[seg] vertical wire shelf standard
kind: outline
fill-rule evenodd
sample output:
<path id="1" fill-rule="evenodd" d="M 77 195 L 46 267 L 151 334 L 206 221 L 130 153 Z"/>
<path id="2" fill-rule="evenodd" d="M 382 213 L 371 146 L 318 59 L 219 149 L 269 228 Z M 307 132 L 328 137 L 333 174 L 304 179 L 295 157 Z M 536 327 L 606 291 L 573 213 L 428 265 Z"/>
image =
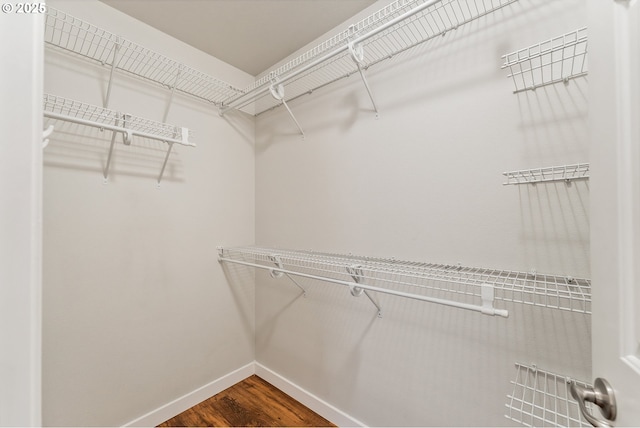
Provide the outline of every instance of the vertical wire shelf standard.
<path id="1" fill-rule="evenodd" d="M 45 42 L 50 46 L 56 47 L 109 67 L 113 70 L 120 70 L 179 92 L 183 93 L 219 106 L 223 100 L 241 93 L 241 90 L 227 83 L 171 59 L 119 36 L 51 7 L 47 7 L 45 27 Z"/>
<path id="2" fill-rule="evenodd" d="M 562 181 L 569 182 L 575 180 L 583 180 L 589 178 L 589 163 L 576 164 L 539 168 L 535 169 L 504 172 L 503 175 L 507 178 L 507 182 L 502 183 L 505 185 L 534 184 L 544 182 L 553 182 Z"/>
<path id="3" fill-rule="evenodd" d="M 530 90 L 534 90 L 540 87 L 560 82 L 568 83 L 570 79 L 587 75 L 587 28 L 585 27 L 502 56 L 504 62 L 502 69 L 509 68 L 509 78 L 513 81 L 515 88 L 514 93 Z"/>
<path id="4" fill-rule="evenodd" d="M 140 137 L 168 143 L 168 149 L 157 182 L 161 181 L 173 144 L 195 147 L 194 143 L 190 142 L 193 133 L 189 129 L 138 117 L 108 109 L 49 94 L 44 94 L 43 103 L 44 116 L 51 119 L 60 120 L 101 129 L 112 130 L 112 136 L 107 163 L 104 172 L 105 182 L 108 177 L 108 171 L 117 134 L 121 134 L 125 145 L 131 144 L 133 137 Z"/>
<path id="5" fill-rule="evenodd" d="M 518 0 L 397 0 L 346 29 L 340 33 L 261 77 L 252 85 L 244 89 L 242 94 L 225 100 L 223 109 L 239 109 L 256 100 L 256 115 L 283 104 L 279 98 L 269 96 L 270 85 L 281 84 L 286 86 L 287 100 L 292 100 L 356 73 L 397 55 L 416 46 L 440 36 L 461 26 L 513 3 Z"/>
<path id="6" fill-rule="evenodd" d="M 577 402 L 571 398 L 569 383 L 573 380 L 567 377 L 542 370 L 533 365 L 527 365 L 516 363 L 516 375 L 515 380 L 511 382 L 513 389 L 512 394 L 507 396 L 506 408 L 508 409 L 505 417 L 522 425 L 532 427 L 552 426 L 557 427 L 590 427 L 591 425 L 583 419 Z M 586 383 L 574 380 L 581 387 L 592 387 Z M 593 413 L 593 406 L 587 402 L 587 406 Z"/>
<path id="7" fill-rule="evenodd" d="M 220 247 L 219 252 L 219 261 L 241 264 L 269 270 L 273 273 L 284 272 L 288 275 L 297 275 L 349 286 L 353 294 L 355 288 L 390 294 L 411 294 L 410 298 L 421 296 L 418 300 L 439 299 L 433 302 L 451 306 L 472 305 L 476 311 L 482 312 L 481 308 L 484 303 L 493 310 L 493 301 L 504 301 L 587 314 L 591 314 L 591 285 L 588 279 L 491 269 L 406 261 L 315 252 L 249 247 L 225 248 Z"/>

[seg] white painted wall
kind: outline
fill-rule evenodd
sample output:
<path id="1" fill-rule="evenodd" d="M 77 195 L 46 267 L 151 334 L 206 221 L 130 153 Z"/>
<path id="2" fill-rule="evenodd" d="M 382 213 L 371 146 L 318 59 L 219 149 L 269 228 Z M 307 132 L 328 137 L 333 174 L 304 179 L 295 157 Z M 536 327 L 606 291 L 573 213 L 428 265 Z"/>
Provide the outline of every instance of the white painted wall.
<path id="1" fill-rule="evenodd" d="M 240 114 L 230 114 L 221 119 L 213 106 L 176 94 L 167 122 L 193 129 L 197 148 L 174 146 L 160 189 L 155 186 L 166 148 L 162 143 L 137 139 L 128 147 L 117 143 L 108 184 L 103 184 L 102 170 L 107 158 L 110 133 L 61 122 L 44 154 L 44 265 L 43 424 L 57 426 L 114 426 L 127 423 L 253 361 L 254 357 L 254 316 L 253 285 L 230 287 L 216 260 L 216 245 L 254 242 L 254 118 Z M 96 1 L 51 1 L 47 4 L 85 20 L 237 86 L 246 87 L 254 78 Z M 101 106 L 105 95 L 108 69 L 47 48 L 45 59 L 44 91 Z M 166 89 L 118 73 L 112 91 L 110 108 L 161 121 L 170 95 Z"/>
<path id="2" fill-rule="evenodd" d="M 42 16 L 10 13 L 0 13 L 0 55 L 2 62 L 0 69 L 0 426 L 41 426 L 41 363 L 42 231 L 42 94 L 43 22 Z"/>
<path id="3" fill-rule="evenodd" d="M 587 107 L 587 78 L 515 95 L 506 71 L 501 70 L 501 55 L 586 25 L 586 7 L 582 1 L 523 1 L 478 20 L 393 60 L 370 69 L 367 75 L 382 114 L 376 121 L 364 88 L 357 75 L 289 103 L 307 136 L 302 141 L 284 108 L 258 115 L 256 126 L 256 244 L 262 245 L 465 265 L 589 277 L 589 182 L 502 187 L 502 171 L 588 162 Z M 589 382 L 591 375 L 589 316 L 505 303 L 510 318 L 492 318 L 460 310 L 379 295 L 385 318 L 379 319 L 367 299 L 354 299 L 341 287 L 301 279 L 308 288 L 308 298 L 298 298 L 298 288 L 259 273 L 256 291 L 256 361 L 366 424 L 393 426 L 420 426 L 509 425 L 504 406 L 515 372 L 514 362 L 535 363 L 540 367 Z M 369 12 L 384 5 L 379 1 Z"/>

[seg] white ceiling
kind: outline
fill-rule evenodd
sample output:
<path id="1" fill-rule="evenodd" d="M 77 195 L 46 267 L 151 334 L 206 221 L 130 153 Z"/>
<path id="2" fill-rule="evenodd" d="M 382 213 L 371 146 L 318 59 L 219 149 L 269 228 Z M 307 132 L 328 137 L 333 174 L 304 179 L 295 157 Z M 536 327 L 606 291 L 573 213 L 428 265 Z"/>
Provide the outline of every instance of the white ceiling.
<path id="1" fill-rule="evenodd" d="M 375 0 L 100 0 L 105 3 L 151 26 L 197 48 L 250 74 L 255 76 L 375 2 Z"/>

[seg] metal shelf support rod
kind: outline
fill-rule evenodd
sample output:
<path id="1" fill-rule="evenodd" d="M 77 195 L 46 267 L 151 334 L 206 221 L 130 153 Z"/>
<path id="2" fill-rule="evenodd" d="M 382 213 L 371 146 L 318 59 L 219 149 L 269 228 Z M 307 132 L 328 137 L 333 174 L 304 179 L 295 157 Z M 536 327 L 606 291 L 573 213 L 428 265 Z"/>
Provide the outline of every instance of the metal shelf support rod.
<path id="1" fill-rule="evenodd" d="M 299 284 L 292 276 L 287 273 L 284 274 L 298 287 L 302 290 L 303 297 L 306 297 L 306 289 Z"/>
<path id="2" fill-rule="evenodd" d="M 170 143 L 169 142 L 167 151 L 164 160 L 160 173 L 158 177 L 157 184 L 159 187 L 169 158 L 174 143 Z"/>
<path id="3" fill-rule="evenodd" d="M 304 140 L 305 136 L 304 132 L 302 129 L 285 100 L 285 90 L 283 85 L 278 81 L 277 77 L 273 77 L 273 82 L 269 89 L 273 98 L 282 102 L 292 119 L 295 123 L 299 130 Z"/>
<path id="4" fill-rule="evenodd" d="M 105 184 L 107 183 L 108 179 L 108 174 L 112 157 L 116 137 L 117 133 L 116 131 L 112 131 L 112 136 L 108 155 L 107 160 L 103 174 Z M 119 124 L 119 119 L 116 119 L 116 126 L 120 125 Z"/>
<path id="5" fill-rule="evenodd" d="M 304 139 L 305 138 L 305 134 L 303 130 L 295 117 L 292 112 L 288 105 L 284 99 L 281 99 L 283 105 L 284 105 L 292 119 L 295 123 L 303 138 Z"/>
<path id="6" fill-rule="evenodd" d="M 430 0 L 414 8 L 361 36 L 354 39 L 352 44 L 357 44 L 370 38 L 378 34 L 416 14 L 442 1 L 443 0 Z M 287 75 L 280 78 L 280 82 L 283 83 L 301 74 L 349 49 L 349 45 L 346 44 L 315 60 L 303 67 Z M 267 86 L 247 92 L 228 102 L 227 105 L 222 107 L 221 112 L 223 114 L 228 110 L 232 108 L 235 103 L 249 95 L 250 99 L 254 99 L 268 91 L 271 87 Z"/>
<path id="7" fill-rule="evenodd" d="M 377 107 L 376 103 L 371 90 L 368 84 L 367 80 L 363 71 L 361 67 L 360 63 L 357 63 L 358 70 L 367 91 L 370 99 L 372 103 L 374 110 L 376 114 L 376 118 L 379 117 L 379 111 Z"/>
<path id="8" fill-rule="evenodd" d="M 357 67 L 362 80 L 364 84 L 374 109 L 376 113 L 376 118 L 379 117 L 379 112 L 374 98 L 363 70 L 362 69 L 362 64 L 364 60 L 364 50 L 361 44 L 359 45 L 354 45 L 351 41 L 348 46 L 351 57 Z M 354 27 L 350 27 L 351 30 Z"/>
<path id="9" fill-rule="evenodd" d="M 268 270 L 323 281 L 345 286 L 352 288 L 359 288 L 376 292 L 428 302 L 482 313 L 486 315 L 499 316 L 506 318 L 508 317 L 508 311 L 503 309 L 497 309 L 490 307 L 463 303 L 409 293 L 393 290 L 386 289 L 364 284 L 359 284 L 355 282 L 342 280 L 287 270 L 288 269 L 274 268 L 254 263 L 231 259 L 224 257 L 219 257 L 218 261 L 238 264 L 256 268 Z"/>
<path id="10" fill-rule="evenodd" d="M 175 79 L 173 85 L 171 86 L 171 90 L 169 99 L 167 105 L 163 118 L 162 122 L 166 122 L 172 103 L 175 91 L 178 84 L 180 80 L 182 73 L 182 67 L 181 67 L 177 70 Z"/>
<path id="11" fill-rule="evenodd" d="M 120 49 L 122 45 L 121 39 L 118 37 L 113 49 L 114 55 L 113 53 L 113 58 L 110 72 L 108 86 L 104 104 L 103 108 L 108 108 L 110 97 L 115 69 L 116 69 L 119 58 L 118 56 Z"/>
<path id="12" fill-rule="evenodd" d="M 195 147 L 195 144 L 171 138 L 167 138 L 144 132 L 124 128 L 119 126 L 106 124 L 83 119 L 45 111 L 43 116 L 50 118 L 79 124 L 122 133 L 124 135 L 139 136 L 139 137 L 151 139 L 164 142 L 168 144 L 175 143 L 188 146 Z M 183 128 L 183 135 L 186 134 L 186 128 Z"/>

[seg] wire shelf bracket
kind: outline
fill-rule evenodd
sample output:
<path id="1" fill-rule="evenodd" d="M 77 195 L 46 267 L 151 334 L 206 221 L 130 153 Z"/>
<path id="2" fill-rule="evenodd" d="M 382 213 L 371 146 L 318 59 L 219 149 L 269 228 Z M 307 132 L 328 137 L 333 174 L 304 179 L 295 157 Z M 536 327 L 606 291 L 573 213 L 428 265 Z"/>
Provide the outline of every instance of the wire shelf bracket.
<path id="1" fill-rule="evenodd" d="M 517 1 L 511 0 L 395 0 L 383 8 L 352 25 L 343 31 L 260 77 L 251 85 L 239 93 L 225 99 L 220 110 L 221 115 L 232 109 L 241 109 L 250 104 L 255 102 L 255 114 L 258 115 L 279 106 L 281 103 L 267 96 L 270 90 L 272 76 L 279 76 L 279 82 L 287 87 L 289 102 L 358 72 L 361 77 L 377 115 L 378 107 L 364 72 L 374 65 L 394 57 L 399 54 Z"/>
<path id="2" fill-rule="evenodd" d="M 570 80 L 587 75 L 587 26 L 576 30 L 533 45 L 502 56 L 504 63 L 501 68 L 510 70 L 508 77 L 512 80 L 515 87 L 514 94 L 529 90 L 535 90 L 540 87 L 561 82 L 568 84 Z"/>
<path id="3" fill-rule="evenodd" d="M 160 85 L 170 90 L 171 94 L 163 121 L 165 121 L 170 107 L 173 101 L 173 93 L 177 91 L 219 107 L 223 100 L 242 94 L 241 90 L 223 81 L 187 66 L 108 31 L 52 7 L 47 7 L 45 26 L 45 42 L 47 46 L 59 49 L 110 68 L 107 93 L 103 107 L 108 108 L 114 78 L 117 70 L 121 71 Z"/>
<path id="4" fill-rule="evenodd" d="M 529 365 L 516 363 L 516 379 L 509 382 L 513 385 L 513 391 L 507 398 L 505 417 L 524 426 L 533 427 L 590 427 L 591 425 L 583 419 L 578 403 L 571 397 L 570 388 L 571 378 L 540 369 L 534 364 Z M 587 383 L 573 380 L 579 385 L 585 387 L 591 387 Z M 586 403 L 592 412 L 593 410 L 591 403 Z"/>
<path id="5" fill-rule="evenodd" d="M 43 138 L 42 149 L 46 148 L 48 146 L 49 142 L 49 137 L 53 132 L 55 129 L 56 128 L 52 125 L 49 125 L 43 132 Z"/>
<path id="6" fill-rule="evenodd" d="M 269 269 L 271 277 L 276 279 L 280 278 L 284 275 L 286 275 L 302 292 L 303 297 L 306 297 L 306 289 L 302 286 L 292 277 L 287 273 L 283 271 L 284 268 L 280 256 L 276 254 L 273 255 L 269 256 L 269 259 L 276 265 L 277 269 Z M 219 257 L 222 257 L 222 249 L 218 247 Z"/>
<path id="7" fill-rule="evenodd" d="M 563 181 L 568 184 L 572 181 L 577 180 L 584 180 L 589 179 L 590 169 L 590 163 L 581 163 L 577 164 L 548 167 L 526 170 L 513 171 L 502 173 L 508 179 L 502 185 L 509 185 L 530 184 L 534 185 L 538 183 Z"/>
<path id="8" fill-rule="evenodd" d="M 44 94 L 43 108 L 45 117 L 106 130 L 112 131 L 111 140 L 106 164 L 103 173 L 104 182 L 108 183 L 108 176 L 114 148 L 118 134 L 121 135 L 123 144 L 131 145 L 134 136 L 160 141 L 169 145 L 156 185 L 160 185 L 171 150 L 174 144 L 196 147 L 189 141 L 192 135 L 189 129 L 145 119 L 100 107 L 49 94 Z"/>
<path id="9" fill-rule="evenodd" d="M 364 48 L 362 44 L 355 45 L 353 41 L 348 42 L 348 48 L 351 58 L 356 65 L 364 85 L 366 89 L 370 99 L 377 118 L 379 117 L 379 111 L 371 90 L 363 70 L 364 60 Z M 352 38 L 356 33 L 356 29 L 355 25 L 350 25 L 349 30 L 352 34 Z"/>
<path id="10" fill-rule="evenodd" d="M 349 289 L 352 296 L 357 297 L 363 294 L 367 295 L 366 296 L 377 309 L 377 316 L 382 319 L 382 310 L 380 306 L 372 297 L 368 292 L 369 291 L 355 284 L 360 284 L 363 278 L 362 265 L 357 265 L 347 266 L 346 269 L 347 273 L 353 278 L 354 284 L 349 285 Z"/>
<path id="11" fill-rule="evenodd" d="M 280 82 L 276 76 L 272 77 L 272 82 L 269 88 L 271 94 L 273 98 L 279 101 L 284 105 L 290 116 L 298 128 L 301 134 L 303 139 L 306 137 L 303 130 L 299 123 L 296 119 L 288 105 L 285 100 L 285 90 L 284 85 Z"/>

